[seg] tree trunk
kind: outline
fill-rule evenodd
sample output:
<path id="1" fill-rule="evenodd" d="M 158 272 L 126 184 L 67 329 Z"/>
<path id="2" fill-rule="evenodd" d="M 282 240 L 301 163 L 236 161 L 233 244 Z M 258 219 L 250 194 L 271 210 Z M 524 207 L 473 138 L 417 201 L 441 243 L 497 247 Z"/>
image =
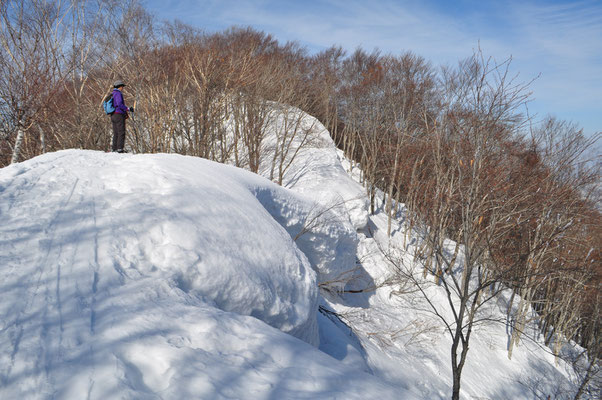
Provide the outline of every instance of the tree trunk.
<path id="1" fill-rule="evenodd" d="M 461 375 L 463 367 L 465 362 L 468 349 L 467 342 L 462 341 L 462 333 L 461 331 L 462 319 L 460 319 L 459 324 L 456 329 L 451 349 L 452 369 L 452 376 L 453 380 L 452 391 L 452 400 L 459 400 L 460 398 Z M 458 356 L 457 352 L 460 344 L 462 344 L 462 350 L 460 354 L 460 360 L 458 360 Z"/>
<path id="2" fill-rule="evenodd" d="M 46 153 L 46 138 L 45 131 L 42 129 L 40 129 L 40 138 L 41 152 L 42 154 Z"/>
<path id="3" fill-rule="evenodd" d="M 369 186 L 370 197 L 370 215 L 374 215 L 375 213 L 375 195 L 376 189 L 374 185 L 370 183 L 369 182 L 368 188 Z"/>
<path id="4" fill-rule="evenodd" d="M 385 207 L 387 215 L 387 237 L 390 237 L 391 235 L 392 220 L 398 207 L 398 203 L 395 203 L 395 209 L 393 209 L 393 192 L 395 184 L 397 180 L 398 158 L 398 151 L 395 156 L 394 166 L 393 171 L 393 176 L 389 184 L 387 192 L 386 203 L 386 207 Z"/>
<path id="5" fill-rule="evenodd" d="M 518 344 L 520 339 L 521 334 L 526 326 L 526 320 L 527 318 L 526 313 L 528 312 L 529 304 L 525 299 L 524 293 L 521 293 L 522 296 L 520 297 L 519 304 L 517 308 L 517 312 L 515 316 L 515 321 L 514 326 L 512 330 L 511 337 L 508 350 L 508 359 L 511 360 L 513 350 L 514 346 Z"/>
<path id="6" fill-rule="evenodd" d="M 453 381 L 452 396 L 452 400 L 459 400 L 460 398 L 460 375 L 456 369 L 457 368 L 454 368 L 453 373 Z"/>
<path id="7" fill-rule="evenodd" d="M 14 163 L 18 162 L 25 133 L 22 127 L 19 127 L 17 132 L 17 136 L 14 147 L 11 162 L 11 164 Z"/>
<path id="8" fill-rule="evenodd" d="M 576 394 L 573 400 L 579 400 L 583 394 L 585 390 L 586 387 L 591 379 L 593 375 L 592 373 L 594 365 L 597 363 L 597 357 L 593 356 L 590 362 L 585 376 L 582 381 Z"/>

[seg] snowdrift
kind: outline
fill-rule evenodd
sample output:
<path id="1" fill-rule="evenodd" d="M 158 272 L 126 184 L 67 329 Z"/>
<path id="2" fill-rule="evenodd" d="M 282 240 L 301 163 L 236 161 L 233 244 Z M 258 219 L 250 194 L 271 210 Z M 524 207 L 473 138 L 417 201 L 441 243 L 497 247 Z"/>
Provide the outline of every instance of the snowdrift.
<path id="1" fill-rule="evenodd" d="M 354 241 L 344 223 L 337 224 L 337 218 L 328 215 L 329 226 L 318 224 L 307 230 L 312 240 L 300 241 L 299 231 L 316 205 L 256 175 L 202 159 L 175 155 L 122 155 L 70 150 L 46 155 L 0 170 L 0 294 L 0 398 L 332 398 L 333 392 L 346 398 L 365 398 L 367 393 L 393 398 L 393 389 L 371 376 L 344 365 L 317 350 L 318 338 L 317 316 L 319 264 L 312 265 L 301 249 L 334 248 L 353 249 Z"/>
<path id="2" fill-rule="evenodd" d="M 397 279 L 381 250 L 390 244 L 399 249 L 405 266 L 422 268 L 412 255 L 422 240 L 418 231 L 405 236 L 404 205 L 399 205 L 399 221 L 393 221 L 392 238 L 386 237 L 387 217 L 381 208 L 369 217 L 367 197 L 359 181 L 357 167 L 351 177 L 343 154 L 337 151 L 325 128 L 314 118 L 295 109 L 282 108 L 288 113 L 298 113 L 301 136 L 283 136 L 287 125 L 276 116 L 265 140 L 259 175 L 198 158 L 170 155 L 109 154 L 74 150 L 49 154 L 0 170 L 0 398 L 122 399 L 447 399 L 451 393 L 450 340 L 440 322 L 429 313 L 425 299 Z M 474 330 L 462 381 L 461 398 L 505 399 L 568 398 L 576 385 L 571 365 L 556 360 L 545 348 L 534 322 L 529 328 L 532 338 L 522 342 L 509 361 L 506 352 L 508 325 L 483 324 Z M 274 152 L 285 140 L 291 145 L 280 187 L 274 183 Z M 506 302 L 502 295 L 487 307 L 493 320 L 504 321 Z M 442 287 L 432 286 L 428 300 L 446 313 L 447 301 Z"/>
<path id="3" fill-rule="evenodd" d="M 273 103 L 274 111 L 262 142 L 262 155 L 258 173 L 269 179 L 277 180 L 279 167 L 283 169 L 282 182 L 283 186 L 308 199 L 313 206 L 301 222 L 288 212 L 288 205 L 277 205 L 280 212 L 285 212 L 278 220 L 294 235 L 302 230 L 306 233 L 296 240 L 297 245 L 302 249 L 317 272 L 320 284 L 334 291 L 341 291 L 351 277 L 351 273 L 356 267 L 356 252 L 358 244 L 357 230 L 364 228 L 368 222 L 368 201 L 362 186 L 356 183 L 343 168 L 334 143 L 327 129 L 317 119 L 294 107 Z M 266 204 L 278 199 L 269 195 L 265 204 L 267 208 L 273 209 L 272 205 Z M 296 209 L 293 214 L 300 214 Z"/>
<path id="4" fill-rule="evenodd" d="M 264 156 L 261 161 L 259 173 L 268 178 L 271 174 L 274 153 L 283 147 L 283 143 L 289 143 L 289 148 L 284 163 L 287 167 L 283 175 L 282 185 L 293 190 L 298 193 L 306 194 L 324 207 L 334 210 L 351 223 L 355 231 L 364 228 L 368 222 L 368 200 L 362 186 L 357 184 L 345 171 L 338 156 L 336 147 L 328 131 L 320 121 L 296 108 L 283 105 L 275 105 L 275 110 L 280 110 L 276 114 L 262 146 Z M 294 127 L 297 133 L 291 133 L 291 125 L 298 125 Z"/>

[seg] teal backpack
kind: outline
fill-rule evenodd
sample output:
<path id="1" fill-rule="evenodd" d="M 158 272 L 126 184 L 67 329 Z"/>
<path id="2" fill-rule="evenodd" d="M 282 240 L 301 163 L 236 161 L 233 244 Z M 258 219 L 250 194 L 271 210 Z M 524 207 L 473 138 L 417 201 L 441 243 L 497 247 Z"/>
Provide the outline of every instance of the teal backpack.
<path id="1" fill-rule="evenodd" d="M 103 109 L 107 115 L 113 114 L 115 112 L 115 108 L 113 104 L 113 98 L 112 93 L 105 97 L 105 98 L 102 104 Z"/>

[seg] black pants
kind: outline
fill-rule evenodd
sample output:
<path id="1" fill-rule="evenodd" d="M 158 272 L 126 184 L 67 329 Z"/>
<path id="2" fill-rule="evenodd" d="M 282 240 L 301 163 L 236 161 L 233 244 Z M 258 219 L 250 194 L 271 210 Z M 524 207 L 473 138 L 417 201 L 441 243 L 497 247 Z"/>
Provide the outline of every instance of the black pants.
<path id="1" fill-rule="evenodd" d="M 125 143 L 125 115 L 114 112 L 111 116 L 113 131 L 112 151 L 123 151 Z"/>

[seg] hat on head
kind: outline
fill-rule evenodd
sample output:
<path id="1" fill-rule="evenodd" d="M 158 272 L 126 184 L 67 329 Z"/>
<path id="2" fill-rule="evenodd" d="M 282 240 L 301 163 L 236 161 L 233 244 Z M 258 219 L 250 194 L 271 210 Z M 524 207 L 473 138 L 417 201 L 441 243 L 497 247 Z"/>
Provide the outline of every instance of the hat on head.
<path id="1" fill-rule="evenodd" d="M 114 88 L 118 88 L 123 86 L 127 86 L 125 84 L 122 80 L 116 80 L 114 83 Z"/>

